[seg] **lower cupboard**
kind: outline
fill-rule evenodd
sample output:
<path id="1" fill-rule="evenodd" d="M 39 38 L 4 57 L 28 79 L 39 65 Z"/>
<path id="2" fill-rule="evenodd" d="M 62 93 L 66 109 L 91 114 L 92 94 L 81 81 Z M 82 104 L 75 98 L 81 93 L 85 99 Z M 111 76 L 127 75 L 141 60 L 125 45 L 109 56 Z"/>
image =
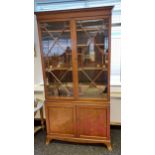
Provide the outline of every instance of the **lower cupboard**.
<path id="1" fill-rule="evenodd" d="M 110 104 L 106 103 L 102 105 L 102 103 L 78 103 L 80 102 L 75 103 L 73 102 L 69 103 L 59 102 L 61 103 L 49 102 L 51 101 L 45 103 L 46 115 L 47 137 L 46 141 L 47 145 L 52 139 L 64 140 L 67 141 L 89 143 L 103 143 L 107 146 L 109 150 L 111 150 L 110 139 L 110 124 L 109 126 L 110 118 L 109 105 Z"/>

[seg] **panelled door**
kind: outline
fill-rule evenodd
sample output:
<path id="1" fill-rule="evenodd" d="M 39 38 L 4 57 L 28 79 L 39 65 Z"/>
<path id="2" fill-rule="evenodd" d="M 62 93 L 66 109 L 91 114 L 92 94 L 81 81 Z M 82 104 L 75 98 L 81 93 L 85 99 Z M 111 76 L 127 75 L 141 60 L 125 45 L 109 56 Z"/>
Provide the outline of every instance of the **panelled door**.
<path id="1" fill-rule="evenodd" d="M 78 137 L 83 138 L 87 138 L 106 139 L 107 135 L 107 123 L 108 125 L 107 117 L 108 119 L 107 114 L 108 114 L 107 107 L 94 105 L 78 105 L 77 108 L 77 132 Z"/>
<path id="2" fill-rule="evenodd" d="M 46 106 L 46 112 L 47 130 L 48 134 L 52 134 L 58 136 L 56 135 L 63 136 L 75 137 L 76 129 L 75 112 L 75 106 L 70 103 L 52 102 L 53 103 L 49 102 L 49 104 L 47 101 Z"/>
<path id="3" fill-rule="evenodd" d="M 41 32 L 42 52 L 42 56 L 44 64 L 44 70 L 45 76 L 44 81 L 46 90 L 46 94 L 47 98 L 51 99 L 56 98 L 73 98 L 74 96 L 73 72 L 73 70 L 72 51 L 71 40 L 71 29 L 70 22 L 71 21 L 67 20 L 65 21 L 40 22 Z"/>
<path id="4" fill-rule="evenodd" d="M 76 40 L 77 38 L 76 45 L 76 51 L 78 74 L 78 94 L 79 98 L 96 99 L 100 98 L 101 99 L 107 99 L 108 97 L 108 44 L 108 26 L 109 26 L 108 22 L 108 18 L 102 19 L 99 18 L 91 20 L 89 19 L 81 20 L 76 20 Z"/>

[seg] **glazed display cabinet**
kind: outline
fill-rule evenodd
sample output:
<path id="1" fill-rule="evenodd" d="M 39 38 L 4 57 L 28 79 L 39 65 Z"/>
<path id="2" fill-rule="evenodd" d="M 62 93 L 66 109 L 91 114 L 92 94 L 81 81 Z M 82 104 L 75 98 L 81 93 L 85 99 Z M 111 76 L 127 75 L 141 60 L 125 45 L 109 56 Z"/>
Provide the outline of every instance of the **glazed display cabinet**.
<path id="1" fill-rule="evenodd" d="M 110 64 L 111 42 L 111 18 L 112 6 L 109 7 L 104 7 L 84 9 L 78 9 L 63 11 L 55 11 L 39 12 L 35 13 L 37 17 L 41 56 L 44 82 L 45 94 L 46 127 L 47 131 L 46 143 L 48 144 L 51 140 L 55 139 L 74 142 L 89 143 L 104 143 L 110 151 L 112 148 L 110 138 Z"/>

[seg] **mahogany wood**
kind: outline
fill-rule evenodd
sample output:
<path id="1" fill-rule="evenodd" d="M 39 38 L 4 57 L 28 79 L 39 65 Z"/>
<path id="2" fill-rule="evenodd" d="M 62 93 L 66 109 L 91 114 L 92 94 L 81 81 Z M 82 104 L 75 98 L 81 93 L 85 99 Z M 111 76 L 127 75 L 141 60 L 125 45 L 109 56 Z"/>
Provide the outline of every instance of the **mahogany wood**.
<path id="1" fill-rule="evenodd" d="M 78 136 L 81 137 L 85 138 L 85 137 L 89 138 L 100 137 L 106 137 L 107 131 L 106 132 L 107 122 L 106 115 L 107 111 L 107 107 L 105 107 L 94 105 L 89 106 L 87 105 L 79 106 L 78 104 L 77 109 L 77 114 L 78 122 L 77 120 L 78 128 Z"/>
<path id="2" fill-rule="evenodd" d="M 37 19 L 40 21 L 59 20 L 58 19 L 60 20 L 72 18 L 77 19 L 81 18 L 85 18 L 89 17 L 87 18 L 94 17 L 111 16 L 111 10 L 113 7 L 114 6 L 110 6 L 108 7 L 99 7 L 95 8 L 79 9 L 66 10 L 60 11 L 51 11 L 39 12 L 35 12 L 36 16 L 37 14 Z"/>
<path id="3" fill-rule="evenodd" d="M 49 106 L 48 111 L 49 119 L 50 117 L 48 124 L 49 122 L 49 127 L 50 131 L 49 131 L 50 133 L 63 134 L 74 135 L 74 108 L 73 106 L 69 107 L 71 106 L 61 106 L 57 105 L 59 106 Z"/>
<path id="4" fill-rule="evenodd" d="M 73 71 L 73 75 L 74 89 L 74 97 L 77 98 L 78 96 L 78 70 L 77 66 L 78 68 L 77 63 L 77 52 L 76 48 L 77 49 L 76 47 L 77 43 L 77 39 L 74 38 L 77 38 L 76 33 L 76 27 L 75 20 L 71 20 L 70 25 L 71 29 L 71 33 L 72 47 L 72 59 Z"/>
<path id="5" fill-rule="evenodd" d="M 45 92 L 45 101 L 46 123 L 47 134 L 46 139 L 46 144 L 48 144 L 51 140 L 56 139 L 68 141 L 72 142 L 89 143 L 102 143 L 106 145 L 109 151 L 112 151 L 110 136 L 110 71 L 111 39 L 111 12 L 113 7 L 111 6 L 109 7 L 103 7 L 84 9 L 77 9 L 61 11 L 55 11 L 39 12 L 35 13 L 37 17 L 38 27 L 40 46 L 44 82 Z M 108 98 L 96 98 L 90 97 L 80 98 L 78 92 L 79 79 L 78 78 L 78 72 L 77 49 L 77 32 L 82 30 L 76 29 L 76 21 L 78 20 L 103 19 L 107 17 L 109 22 L 108 31 L 108 66 L 107 70 L 108 74 L 108 85 L 107 83 L 108 89 Z M 70 28 L 65 31 L 70 32 L 71 43 L 72 57 L 72 68 L 68 71 L 72 71 L 73 81 L 73 97 L 66 97 L 62 96 L 60 97 L 48 96 L 48 90 L 46 84 L 46 71 L 43 53 L 42 42 L 41 37 L 42 39 L 42 33 L 41 29 L 40 24 L 49 21 L 70 21 Z M 97 76 L 92 79 L 93 84 L 99 75 L 95 75 Z M 50 33 L 54 32 L 52 29 Z M 57 33 L 60 30 L 56 30 Z"/>

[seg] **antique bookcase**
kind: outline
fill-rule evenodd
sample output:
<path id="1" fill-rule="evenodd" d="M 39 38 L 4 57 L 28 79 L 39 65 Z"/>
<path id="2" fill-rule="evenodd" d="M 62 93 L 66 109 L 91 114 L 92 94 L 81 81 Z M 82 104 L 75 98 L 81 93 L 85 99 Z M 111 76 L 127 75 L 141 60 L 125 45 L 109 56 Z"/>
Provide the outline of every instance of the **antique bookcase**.
<path id="1" fill-rule="evenodd" d="M 46 142 L 47 144 L 53 139 L 63 140 L 67 141 L 86 143 L 102 143 L 106 145 L 109 150 L 112 150 L 110 138 L 110 64 L 111 42 L 111 18 L 112 6 L 107 7 L 102 7 L 82 9 L 76 9 L 59 11 L 35 12 L 37 18 L 39 35 L 42 66 L 44 82 L 45 96 L 46 125 L 47 131 Z"/>

